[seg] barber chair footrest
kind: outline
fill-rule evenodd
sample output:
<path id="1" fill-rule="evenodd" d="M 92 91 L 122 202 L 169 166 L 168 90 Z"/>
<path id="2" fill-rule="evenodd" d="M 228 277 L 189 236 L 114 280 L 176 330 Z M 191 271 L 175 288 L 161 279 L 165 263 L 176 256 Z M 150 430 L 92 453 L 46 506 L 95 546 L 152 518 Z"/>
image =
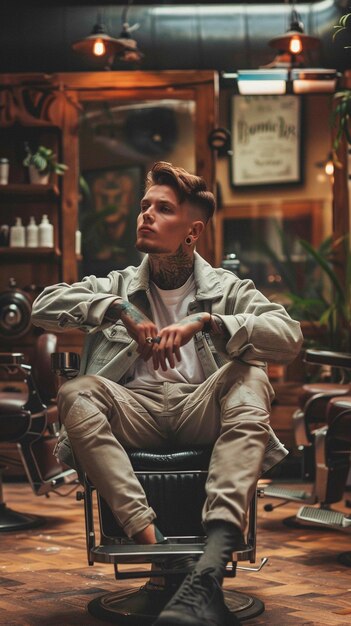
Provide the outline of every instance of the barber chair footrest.
<path id="1" fill-rule="evenodd" d="M 175 592 L 176 588 L 170 585 L 161 590 L 149 590 L 147 585 L 138 589 L 123 589 L 114 593 L 109 593 L 94 599 L 88 606 L 89 613 L 99 619 L 122 626 L 151 626 Z M 224 595 L 226 603 L 230 611 L 242 621 L 254 618 L 262 613 L 265 608 L 263 602 L 252 596 L 237 591 L 225 590 Z"/>
<path id="2" fill-rule="evenodd" d="M 344 514 L 333 510 L 317 508 L 308 506 L 305 506 L 300 508 L 296 516 L 298 520 L 305 522 L 310 522 L 313 524 L 319 524 L 330 527 L 351 532 L 351 516 L 344 515 Z"/>
<path id="3" fill-rule="evenodd" d="M 289 487 L 285 487 L 270 485 L 264 487 L 264 496 L 278 498 L 285 500 L 300 502 L 307 502 L 312 503 L 316 502 L 315 496 L 311 493 L 306 491 L 294 489 L 289 489 Z"/>
<path id="4" fill-rule="evenodd" d="M 17 531 L 31 529 L 39 526 L 45 523 L 45 518 L 39 517 L 39 516 L 22 513 L 13 510 L 7 507 L 5 503 L 0 503 L 0 532 Z"/>
<path id="5" fill-rule="evenodd" d="M 37 483 L 33 481 L 33 487 L 36 495 L 43 495 L 62 486 L 64 487 L 67 485 L 72 485 L 74 481 L 78 482 L 77 479 L 77 472 L 72 469 L 68 469 L 58 474 L 47 480 Z"/>
<path id="6" fill-rule="evenodd" d="M 140 545 L 132 543 L 109 545 L 100 545 L 95 547 L 90 551 L 94 561 L 108 563 L 136 563 L 157 562 L 171 556 L 196 556 L 200 557 L 203 553 L 204 549 L 204 542 L 200 543 L 182 543 L 178 544 L 174 543 L 164 544 Z"/>

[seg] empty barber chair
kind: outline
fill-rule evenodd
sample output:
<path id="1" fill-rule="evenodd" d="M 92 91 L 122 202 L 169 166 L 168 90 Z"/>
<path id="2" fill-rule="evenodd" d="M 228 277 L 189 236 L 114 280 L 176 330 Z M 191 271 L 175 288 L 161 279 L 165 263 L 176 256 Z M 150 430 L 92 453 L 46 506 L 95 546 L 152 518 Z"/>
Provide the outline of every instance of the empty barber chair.
<path id="1" fill-rule="evenodd" d="M 330 499 L 329 492 L 334 491 L 334 503 L 342 500 L 351 466 L 351 395 L 340 396 L 336 396 L 329 401 L 326 410 L 326 425 L 316 430 L 314 434 L 315 438 L 316 460 L 316 492 L 318 501 L 322 503 L 322 507 L 304 506 L 299 509 L 296 518 L 305 524 L 309 524 L 332 528 L 351 533 L 351 515 L 328 507 L 324 503 Z M 324 364 L 351 369 L 351 355 L 312 350 L 308 356 L 310 362 Z M 339 558 L 351 567 L 351 552 Z"/>
<path id="2" fill-rule="evenodd" d="M 121 625 L 144 626 L 151 625 L 180 584 L 179 575 L 186 571 L 167 569 L 167 559 L 171 556 L 191 556 L 198 558 L 203 552 L 205 539 L 201 522 L 201 512 L 205 497 L 205 486 L 211 447 L 194 447 L 185 449 L 130 450 L 129 455 L 134 469 L 146 493 L 149 502 L 157 514 L 157 525 L 170 543 L 153 545 L 138 545 L 128 539 L 117 523 L 109 507 L 86 477 L 84 481 L 84 491 L 77 493 L 77 499 L 84 501 L 88 565 L 107 563 L 113 565 L 116 579 L 164 577 L 164 586 L 156 589 L 149 583 L 138 589 L 132 587 L 107 594 L 93 600 L 88 606 L 88 610 L 95 617 Z M 227 568 L 227 576 L 234 577 L 238 569 L 259 571 L 268 559 L 263 558 L 257 567 L 243 566 L 237 564 L 242 561 L 256 562 L 256 514 L 257 496 L 263 494 L 257 489 L 250 507 L 244 548 L 239 552 L 235 552 Z M 242 620 L 253 618 L 264 611 L 264 605 L 260 600 L 244 593 L 228 590 L 224 591 L 227 607 Z M 53 369 L 64 378 L 66 366 L 71 377 L 72 371 L 67 354 L 53 355 Z M 95 528 L 96 510 L 99 518 L 99 537 L 97 540 Z M 150 572 L 150 563 L 155 569 Z M 127 564 L 127 570 L 122 567 Z"/>
<path id="3" fill-rule="evenodd" d="M 302 407 L 294 414 L 296 443 L 299 447 L 310 451 L 310 455 L 313 466 L 312 475 L 314 479 L 309 490 L 290 488 L 273 484 L 265 487 L 265 496 L 282 499 L 284 501 L 276 506 L 269 504 L 264 507 L 266 511 L 271 511 L 278 506 L 293 501 L 304 505 L 293 519 L 288 518 L 285 522 L 295 524 L 313 523 L 312 519 L 308 520 L 308 510 L 318 527 L 317 517 L 332 527 L 332 512 L 329 506 L 342 500 L 347 480 L 349 464 L 349 454 L 340 454 L 339 446 L 333 436 L 329 437 L 330 407 L 334 404 L 346 402 L 350 396 L 351 388 L 350 384 L 336 383 L 324 383 L 326 384 L 305 385 L 301 400 Z M 306 351 L 305 361 L 312 365 L 323 365 L 346 371 L 351 369 L 351 355 L 310 349 Z M 319 504 L 316 507 L 305 506 Z"/>
<path id="4" fill-rule="evenodd" d="M 76 481 L 76 472 L 72 469 L 61 465 L 53 455 L 53 450 L 57 440 L 58 422 L 57 408 L 53 399 L 56 395 L 53 376 L 50 366 L 50 357 L 57 344 L 56 335 L 45 333 L 38 338 L 31 366 L 25 362 L 23 353 L 0 353 L 0 442 L 17 443 L 20 460 L 4 455 L 0 456 L 0 531 L 22 530 L 32 528 L 44 522 L 44 518 L 17 512 L 7 507 L 2 496 L 2 471 L 9 465 L 22 465 L 35 495 L 47 494 L 66 484 Z"/>

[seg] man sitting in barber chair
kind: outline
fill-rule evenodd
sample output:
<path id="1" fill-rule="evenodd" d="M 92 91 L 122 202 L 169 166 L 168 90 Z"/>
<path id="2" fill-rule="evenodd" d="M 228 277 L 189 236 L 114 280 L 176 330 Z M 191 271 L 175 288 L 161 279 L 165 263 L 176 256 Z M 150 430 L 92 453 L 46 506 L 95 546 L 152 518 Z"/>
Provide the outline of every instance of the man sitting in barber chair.
<path id="1" fill-rule="evenodd" d="M 155 516 L 135 475 L 125 449 L 214 444 L 206 486 L 207 498 L 203 511 L 203 523 L 207 539 L 205 551 L 156 621 L 156 625 L 223 626 L 234 621 L 225 605 L 221 587 L 226 565 L 234 551 L 240 549 L 248 506 L 261 473 L 281 460 L 287 454 L 269 426 L 270 405 L 273 394 L 266 372 L 266 361 L 288 362 L 299 352 L 302 338 L 299 324 L 291 319 L 282 306 L 269 302 L 249 280 L 241 280 L 229 271 L 212 267 L 194 251 L 196 244 L 215 210 L 215 200 L 202 179 L 168 163 L 158 161 L 147 175 L 146 188 L 137 222 L 137 250 L 147 253 L 139 266 L 111 272 L 106 278 L 88 277 L 73 285 L 59 284 L 46 288 L 33 304 L 33 323 L 50 330 L 78 327 L 87 332 L 80 377 L 64 384 L 59 391 L 59 410 L 77 461 L 109 506 L 125 533 L 137 543 L 146 544 L 166 541 L 155 522 Z"/>

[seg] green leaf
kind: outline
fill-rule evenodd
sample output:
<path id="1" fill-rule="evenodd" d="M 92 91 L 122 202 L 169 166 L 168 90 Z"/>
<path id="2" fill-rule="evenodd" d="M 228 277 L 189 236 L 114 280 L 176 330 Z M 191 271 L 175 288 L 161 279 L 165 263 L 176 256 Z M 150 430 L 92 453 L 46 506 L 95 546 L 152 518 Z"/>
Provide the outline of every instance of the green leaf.
<path id="1" fill-rule="evenodd" d="M 83 175 L 80 175 L 79 178 L 79 185 L 82 192 L 85 195 L 90 199 L 91 199 L 91 191 L 89 185 Z"/>
<path id="2" fill-rule="evenodd" d="M 321 268 L 329 278 L 336 291 L 342 300 L 344 298 L 344 291 L 340 283 L 336 274 L 332 269 L 326 259 L 308 242 L 304 240 L 299 240 L 302 246 L 316 261 Z"/>

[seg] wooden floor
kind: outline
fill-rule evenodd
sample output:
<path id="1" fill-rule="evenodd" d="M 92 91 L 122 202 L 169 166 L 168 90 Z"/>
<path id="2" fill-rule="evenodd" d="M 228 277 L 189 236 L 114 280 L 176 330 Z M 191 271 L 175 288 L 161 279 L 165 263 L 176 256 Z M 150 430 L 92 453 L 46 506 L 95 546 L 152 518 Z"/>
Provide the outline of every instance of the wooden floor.
<path id="1" fill-rule="evenodd" d="M 83 505 L 75 501 L 75 493 L 64 499 L 54 495 L 49 498 L 35 497 L 27 484 L 5 484 L 5 496 L 8 506 L 23 512 L 45 515 L 47 519 L 45 526 L 30 531 L 0 534 L 0 624 L 6 626 L 92 626 L 105 623 L 89 615 L 86 607 L 90 600 L 104 593 L 128 586 L 129 581 L 115 581 L 112 566 L 100 565 L 89 567 L 86 562 L 83 511 Z M 250 626 L 268 625 L 273 626 L 345 626 L 351 624 L 351 569 L 339 564 L 337 558 L 338 553 L 351 549 L 350 534 L 332 531 L 287 528 L 283 523 L 284 518 L 297 512 L 297 505 L 282 507 L 271 513 L 265 513 L 262 506 L 270 500 L 266 498 L 259 502 L 258 560 L 264 556 L 270 557 L 268 563 L 259 573 L 239 572 L 236 580 L 227 579 L 225 585 L 254 595 L 265 603 L 265 611 L 259 616 L 244 623 Z"/>

